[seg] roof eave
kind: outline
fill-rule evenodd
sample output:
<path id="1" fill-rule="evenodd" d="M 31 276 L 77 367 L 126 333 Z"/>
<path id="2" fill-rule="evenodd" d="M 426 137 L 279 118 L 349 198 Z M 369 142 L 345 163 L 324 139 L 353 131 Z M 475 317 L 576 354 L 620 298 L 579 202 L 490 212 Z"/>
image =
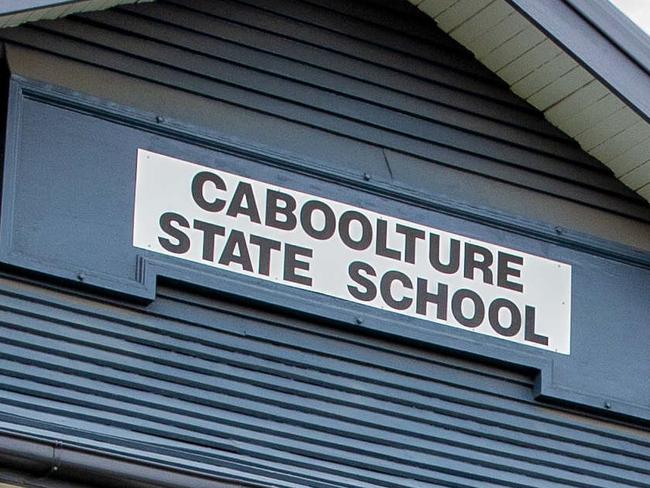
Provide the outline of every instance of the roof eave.
<path id="1" fill-rule="evenodd" d="M 154 0 L 4 0 L 0 8 L 0 28 L 12 27 L 20 25 L 27 22 L 31 22 L 46 19 L 55 19 L 68 15 L 82 12 L 108 9 L 118 5 L 145 2 Z"/>
<path id="2" fill-rule="evenodd" d="M 550 122 L 578 142 L 585 151 L 609 167 L 619 180 L 650 202 L 650 100 L 645 94 L 650 93 L 650 39 L 606 0 L 477 0 L 470 2 L 459 0 L 409 0 L 435 20 L 441 29 L 474 53 L 477 59 L 508 83 L 513 92 L 541 111 Z"/>
<path id="3" fill-rule="evenodd" d="M 622 99 L 644 119 L 650 122 L 650 99 L 647 95 L 650 91 L 650 40 L 646 34 L 606 0 L 513 0 L 506 0 L 516 9 L 527 18 L 567 53 Z"/>

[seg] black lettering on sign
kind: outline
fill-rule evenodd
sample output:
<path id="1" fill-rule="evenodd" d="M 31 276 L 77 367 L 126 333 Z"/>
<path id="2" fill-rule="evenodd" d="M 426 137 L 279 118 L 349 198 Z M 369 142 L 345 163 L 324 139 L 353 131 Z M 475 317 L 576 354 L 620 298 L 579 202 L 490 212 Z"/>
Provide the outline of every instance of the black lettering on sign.
<path id="1" fill-rule="evenodd" d="M 290 194 L 268 189 L 266 195 L 266 201 L 265 224 L 267 226 L 289 231 L 295 229 L 297 222 L 296 217 L 294 213 L 296 209 L 296 201 Z M 281 220 L 278 216 L 282 216 Z"/>
<path id="2" fill-rule="evenodd" d="M 284 272 L 284 279 L 296 283 L 308 286 L 312 286 L 312 278 L 307 276 L 297 274 L 297 270 L 309 271 L 310 267 L 310 262 L 298 259 L 299 256 L 311 258 L 314 250 L 292 245 L 286 244 L 285 249 Z"/>
<path id="3" fill-rule="evenodd" d="M 460 241 L 456 239 L 450 239 L 450 248 L 449 263 L 442 263 L 440 255 L 440 236 L 430 232 L 429 239 L 429 261 L 433 268 L 442 273 L 449 274 L 453 274 L 458 271 L 460 263 Z"/>
<path id="4" fill-rule="evenodd" d="M 210 212 L 220 212 L 225 206 L 226 201 L 216 198 L 210 202 L 205 197 L 205 185 L 210 182 L 215 189 L 225 191 L 226 189 L 226 184 L 219 176 L 213 173 L 204 171 L 199 173 L 194 176 L 191 187 L 192 195 L 195 202 L 200 208 Z"/>
<path id="5" fill-rule="evenodd" d="M 521 275 L 521 269 L 513 267 L 511 265 L 523 266 L 523 259 L 522 257 L 499 251 L 497 259 L 497 285 L 500 287 L 509 289 L 520 292 L 523 292 L 523 285 L 520 283 L 514 282 L 509 279 L 511 276 L 519 278 Z"/>
<path id="6" fill-rule="evenodd" d="M 250 235 L 250 244 L 259 247 L 258 273 L 265 276 L 270 276 L 271 256 L 271 251 L 281 251 L 281 242 L 255 235 Z"/>
<path id="7" fill-rule="evenodd" d="M 350 210 L 343 213 L 340 218 L 339 225 L 339 232 L 341 239 L 345 245 L 351 249 L 360 251 L 366 249 L 371 245 L 373 235 L 371 223 L 366 216 L 359 212 Z M 354 240 L 351 235 L 351 223 L 357 221 L 361 226 L 361 235 L 358 240 Z"/>
<path id="8" fill-rule="evenodd" d="M 388 271 L 382 276 L 380 284 L 380 293 L 385 303 L 390 307 L 397 310 L 405 310 L 410 307 L 414 299 L 404 296 L 400 300 L 394 297 L 392 288 L 394 282 L 399 282 L 404 288 L 412 290 L 413 286 L 412 281 L 405 274 L 398 271 Z"/>
<path id="9" fill-rule="evenodd" d="M 416 249 L 416 240 L 425 238 L 425 232 L 421 230 L 397 223 L 396 226 L 396 232 L 404 235 L 405 242 L 404 247 L 404 260 L 408 263 L 413 264 L 415 263 Z"/>
<path id="10" fill-rule="evenodd" d="M 515 303 L 503 298 L 496 299 L 490 304 L 488 312 L 489 322 L 495 332 L 504 337 L 512 337 L 518 334 L 521 329 L 522 321 L 521 313 Z M 501 324 L 500 317 L 500 311 L 503 309 L 508 310 L 510 317 L 510 325 L 506 327 Z"/>
<path id="11" fill-rule="evenodd" d="M 181 230 L 177 226 L 185 228 L 189 228 L 189 223 L 186 218 L 179 214 L 171 212 L 167 212 L 162 214 L 159 220 L 159 223 L 161 230 L 177 241 L 173 243 L 170 239 L 162 237 L 158 238 L 160 245 L 167 251 L 178 254 L 185 254 L 190 248 L 190 238 Z"/>
<path id="12" fill-rule="evenodd" d="M 202 255 L 203 259 L 211 262 L 215 261 L 214 260 L 215 235 L 224 236 L 225 234 L 225 227 L 198 220 L 194 220 L 194 229 L 198 230 L 203 232 L 203 242 Z"/>
<path id="13" fill-rule="evenodd" d="M 228 216 L 235 217 L 242 215 L 248 216 L 251 221 L 257 223 L 261 223 L 260 216 L 252 187 L 249 183 L 243 182 L 239 182 L 226 213 Z"/>
<path id="14" fill-rule="evenodd" d="M 468 227 L 430 212 L 403 212 L 404 206 L 381 197 L 329 200 L 345 193 L 306 175 L 289 179 L 287 171 L 273 175 L 258 171 L 264 182 L 213 168 L 214 164 L 201 166 L 141 150 L 138 154 L 133 221 L 133 246 L 147 258 L 156 252 L 166 254 L 163 263 L 188 266 L 187 278 L 200 269 L 194 263 L 202 264 L 205 273 L 213 272 L 215 279 L 227 271 L 238 273 L 230 281 L 254 285 L 253 276 L 264 290 L 283 287 L 278 293 L 306 301 L 305 290 L 314 291 L 313 299 L 339 303 L 344 308 L 374 307 L 366 313 L 388 320 L 393 312 L 412 317 L 405 321 L 417 327 L 437 329 L 444 325 L 466 330 L 449 332 L 463 337 L 469 331 L 566 354 L 570 354 L 571 310 L 571 265 L 532 254 L 523 241 L 515 239 L 510 250 L 507 233 L 497 234 L 479 225 Z"/>
<path id="15" fill-rule="evenodd" d="M 253 271 L 252 264 L 246 241 L 245 235 L 241 232 L 236 230 L 232 230 L 227 240 L 218 263 L 229 267 L 232 262 L 238 264 L 245 270 L 251 272 Z"/>
<path id="16" fill-rule="evenodd" d="M 336 218 L 333 210 L 326 203 L 316 200 L 311 200 L 306 202 L 301 209 L 300 216 L 301 225 L 305 232 L 311 237 L 318 240 L 326 240 L 331 238 L 336 230 Z M 324 223 L 322 229 L 315 229 L 313 222 L 313 216 L 315 211 L 319 212 L 323 215 Z"/>
<path id="17" fill-rule="evenodd" d="M 387 228 L 388 222 L 382 219 L 377 219 L 376 253 L 379 256 L 381 256 L 396 260 L 401 260 L 401 253 L 397 250 L 389 248 L 387 242 Z"/>
<path id="18" fill-rule="evenodd" d="M 537 334 L 535 330 L 535 308 L 531 306 L 525 306 L 525 340 L 531 342 L 547 346 L 548 344 L 548 338 L 545 336 Z"/>
<path id="19" fill-rule="evenodd" d="M 448 296 L 448 286 L 442 283 L 438 283 L 437 292 L 433 293 L 428 290 L 428 280 L 419 277 L 417 280 L 416 307 L 416 313 L 427 317 L 428 305 L 432 304 L 436 306 L 436 317 L 440 320 L 447 320 Z"/>
<path id="20" fill-rule="evenodd" d="M 462 325 L 471 328 L 475 328 L 482 324 L 485 314 L 485 306 L 480 296 L 474 291 L 467 289 L 460 289 L 453 295 L 452 302 L 452 313 L 455 319 Z M 473 316 L 465 316 L 463 312 L 463 302 L 466 300 L 470 300 L 473 304 Z"/>
<path id="21" fill-rule="evenodd" d="M 475 244 L 465 243 L 464 262 L 464 277 L 470 279 L 474 279 L 474 270 L 479 269 L 482 273 L 484 282 L 488 284 L 493 284 L 493 274 L 490 267 L 493 263 L 493 256 L 489 249 L 483 247 Z M 480 255 L 481 259 L 477 259 Z"/>
<path id="22" fill-rule="evenodd" d="M 355 298 L 361 301 L 371 301 L 375 299 L 377 295 L 377 289 L 375 284 L 369 279 L 361 274 L 362 272 L 366 275 L 376 277 L 376 273 L 373 267 L 364 262 L 356 261 L 350 264 L 348 270 L 349 275 L 352 280 L 364 289 L 350 285 L 347 286 L 349 293 Z"/>

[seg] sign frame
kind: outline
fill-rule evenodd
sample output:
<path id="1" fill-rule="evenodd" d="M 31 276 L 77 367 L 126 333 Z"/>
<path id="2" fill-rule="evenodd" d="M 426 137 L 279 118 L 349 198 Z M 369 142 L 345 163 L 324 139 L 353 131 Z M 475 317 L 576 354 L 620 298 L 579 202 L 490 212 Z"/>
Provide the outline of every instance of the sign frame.
<path id="1" fill-rule="evenodd" d="M 330 168 L 321 162 L 248 143 L 181 122 L 170 120 L 44 83 L 11 76 L 0 226 L 0 262 L 12 269 L 21 269 L 89 290 L 147 303 L 155 299 L 158 282 L 162 280 L 197 288 L 339 326 L 389 337 L 538 373 L 534 392 L 536 399 L 580 407 L 617 416 L 650 421 L 650 402 L 627 398 L 630 392 L 650 395 L 637 387 L 650 365 L 645 354 L 642 366 L 625 355 L 625 351 L 650 342 L 650 332 L 638 318 L 650 316 L 650 304 L 632 292 L 650 279 L 650 253 L 575 232 L 496 211 L 392 186 L 389 182 L 368 180 L 362 175 Z M 44 209 L 59 216 L 67 204 L 97 189 L 80 187 L 81 172 L 95 169 L 83 166 L 88 150 L 95 151 L 99 134 L 105 144 L 111 142 L 103 136 L 110 129 L 118 142 L 125 133 L 140 141 L 137 146 L 185 160 L 208 161 L 218 153 L 231 165 L 245 160 L 243 176 L 254 177 L 259 170 L 265 174 L 261 181 L 274 181 L 289 188 L 302 188 L 307 181 L 336 190 L 333 199 L 380 212 L 401 206 L 409 208 L 409 220 L 440 228 L 434 221 L 450 219 L 455 223 L 452 232 L 517 249 L 524 243 L 545 252 L 529 252 L 572 265 L 572 286 L 585 288 L 572 298 L 572 337 L 575 332 L 581 341 L 572 340 L 572 354 L 566 356 L 447 327 L 430 328 L 414 317 L 400 317 L 398 330 L 394 314 L 330 298 L 315 304 L 310 294 L 278 289 L 256 279 L 210 268 L 208 274 L 202 265 L 183 265 L 145 251 L 133 253 L 132 241 L 127 237 L 126 262 L 98 236 L 93 242 L 101 249 L 64 249 L 64 255 L 55 255 L 52 248 L 30 237 L 29 232 L 46 232 L 37 226 L 24 226 L 25 217 L 33 217 Z M 43 135 L 28 122 L 36 120 L 45 127 L 67 129 L 59 120 L 62 113 L 79 122 L 80 132 L 73 141 L 56 139 L 57 150 L 70 152 L 80 164 L 66 167 L 72 180 L 57 174 L 57 186 L 40 207 L 31 200 L 40 198 L 31 179 L 43 165 L 58 162 L 51 159 L 52 149 L 32 142 Z M 131 156 L 128 176 L 123 165 L 120 170 L 105 169 L 104 176 L 112 185 L 134 179 L 135 167 Z M 625 336 L 604 334 L 613 323 L 626 323 Z M 133 207 L 124 206 L 120 217 L 131 230 Z M 605 382 L 595 371 L 610 371 L 615 366 L 621 370 Z M 608 308 L 594 308 L 592 301 L 609 299 Z M 613 280 L 608 288 L 597 279 L 603 274 Z M 627 359 L 624 363 L 611 364 L 618 357 Z M 594 300 L 584 298 L 591 293 L 598 295 Z M 615 303 L 613 295 L 627 298 Z M 103 215 L 112 218 L 107 205 Z M 112 269 L 118 263 L 125 272 Z M 25 156 L 26 147 L 36 151 Z M 116 194 L 126 189 L 115 186 Z M 82 133 L 90 130 L 87 141 Z"/>
<path id="2" fill-rule="evenodd" d="M 564 354 L 570 354 L 571 267 L 566 264 L 394 217 L 329 199 L 230 173 L 221 170 L 138 148 L 134 217 L 134 246 L 147 251 L 268 281 L 278 286 L 287 286 L 445 325 Z"/>

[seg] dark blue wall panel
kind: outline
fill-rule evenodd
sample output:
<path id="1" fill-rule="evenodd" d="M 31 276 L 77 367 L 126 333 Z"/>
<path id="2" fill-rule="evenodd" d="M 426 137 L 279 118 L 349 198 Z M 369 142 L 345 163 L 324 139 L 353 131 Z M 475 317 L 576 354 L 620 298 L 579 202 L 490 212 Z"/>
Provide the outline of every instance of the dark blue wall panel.
<path id="1" fill-rule="evenodd" d="M 158 279 L 172 278 L 187 285 L 202 287 L 316 317 L 439 346 L 541 371 L 536 392 L 543 397 L 603 409 L 607 401 L 612 412 L 650 420 L 650 391 L 642 385 L 650 373 L 645 357 L 650 334 L 644 324 L 650 308 L 643 286 L 650 277 L 650 255 L 585 236 L 581 240 L 558 234 L 554 229 L 491 212 L 459 207 L 454 203 L 402 190 L 397 194 L 391 186 L 358 179 L 310 161 L 287 158 L 253 146 L 203 133 L 192 127 L 151 122 L 151 115 L 93 100 L 68 91 L 16 78 L 12 82 L 8 139 L 0 231 L 0 261 L 138 299 L 155 300 Z M 349 302 L 311 290 L 294 290 L 250 274 L 246 276 L 158 253 L 133 246 L 136 155 L 139 148 L 321 197 L 332 199 L 391 216 L 403 216 L 410 221 L 533 254 L 571 266 L 571 295 L 560 298 L 571 302 L 571 355 L 533 348 L 528 344 L 505 344 L 498 338 L 479 336 L 470 331 L 449 328 L 414 317 L 395 317 L 391 312 Z M 342 279 L 347 279 L 347 266 L 340 270 Z M 228 229 L 233 224 L 220 220 Z"/>
<path id="2" fill-rule="evenodd" d="M 559 253 L 575 260 L 578 288 L 593 290 L 602 313 L 582 294 L 576 302 L 577 322 L 590 326 L 607 340 L 608 328 L 623 326 L 608 352 L 624 362 L 634 386 L 626 393 L 641 409 L 647 408 L 646 301 L 643 301 L 650 249 L 649 206 L 544 119 L 404 1 L 282 0 L 167 0 L 2 30 L 10 68 L 15 75 L 63 86 L 64 90 L 15 78 L 39 92 L 25 101 L 22 121 L 13 120 L 12 130 L 22 129 L 22 153 L 14 161 L 44 161 L 44 155 L 57 162 L 42 165 L 41 183 L 82 179 L 113 181 L 104 193 L 97 191 L 91 205 L 87 193 L 40 189 L 40 205 L 50 202 L 47 213 L 23 200 L 18 219 L 25 221 L 40 214 L 39 230 L 16 224 L 14 237 L 23 255 L 43 258 L 35 270 L 47 271 L 59 265 L 76 280 L 77 270 L 70 271 L 70 243 L 88 250 L 74 251 L 74 262 L 88 272 L 102 260 L 96 255 L 98 237 L 105 249 L 131 229 L 131 220 L 113 221 L 116 200 L 123 211 L 132 201 L 132 182 L 123 171 L 115 171 L 125 160 L 132 165 L 133 149 L 145 140 L 148 147 L 180 156 L 210 155 L 217 140 L 272 158 L 283 171 L 300 170 L 344 183 L 348 194 L 365 184 L 370 200 L 392 208 L 413 204 L 412 215 L 455 221 L 459 227 L 475 230 L 484 224 L 492 234 L 514 242 L 534 242 L 539 254 Z M 0 429 L 274 487 L 650 487 L 650 431 L 641 423 L 624 423 L 615 403 L 610 415 L 561 408 L 535 399 L 536 369 L 501 365 L 425 345 L 208 292 L 202 295 L 181 283 L 161 280 L 155 300 L 147 305 L 105 296 L 82 287 L 102 284 L 89 272 L 74 291 L 41 274 L 37 281 L 28 281 L 15 270 L 0 275 Z M 576 349 L 584 369 L 594 371 L 583 382 L 566 364 L 555 373 L 563 381 L 588 389 L 603 379 L 603 390 L 618 391 L 616 363 L 590 344 L 589 326 L 576 329 Z M 113 275 L 128 275 L 131 281 L 134 261 L 106 254 L 102 265 Z M 71 158 L 70 148 L 82 133 L 85 160 Z M 593 238 L 593 235 L 645 248 L 642 252 Z M 590 398 L 581 403 L 604 408 L 603 397 Z M 607 303 L 607 297 L 629 295 L 631 300 Z"/>
<path id="3" fill-rule="evenodd" d="M 242 479 L 283 487 L 443 487 L 647 487 L 650 474 L 650 432 L 542 405 L 532 399 L 530 376 L 384 340 L 255 310 L 246 304 L 228 304 L 217 299 L 161 288 L 157 300 L 147 307 L 129 306 L 51 290 L 4 278 L 0 280 L 0 426 L 58 439 L 68 444 L 114 450 L 166 464 L 191 465 L 206 472 L 235 473 Z"/>
<path id="4" fill-rule="evenodd" d="M 373 178 L 424 191 L 441 191 L 449 197 L 509 210 L 582 230 L 591 229 L 614 239 L 626 234 L 612 215 L 624 215 L 638 223 L 636 234 L 650 235 L 647 203 L 615 179 L 608 169 L 580 150 L 576 144 L 547 123 L 542 115 L 512 94 L 503 83 L 435 27 L 430 20 L 407 6 L 394 7 L 385 4 L 284 0 L 270 5 L 258 0 L 167 0 L 49 22 L 40 22 L 1 33 L 8 41 L 37 49 L 35 59 L 23 61 L 24 51 L 8 57 L 18 72 L 123 102 L 127 100 L 140 108 L 215 128 L 223 133 L 324 162 L 370 173 Z M 431 183 L 429 173 L 453 171 L 466 180 L 469 196 L 457 185 Z M 505 199 L 501 195 L 529 190 L 528 198 Z M 180 102 L 187 96 L 197 97 L 197 108 Z M 44 52 L 62 57 L 43 60 Z M 638 245 L 643 239 L 626 238 Z M 116 77 L 108 86 L 101 81 Z"/>
<path id="5" fill-rule="evenodd" d="M 0 281 L 0 428 L 102 450 L 127 450 L 129 456 L 163 463 L 198 464 L 203 471 L 278 486 L 622 487 L 642 486 L 650 470 L 650 435 L 645 428 L 544 404 L 534 395 L 573 401 L 611 414 L 643 417 L 648 399 L 644 286 L 648 276 L 648 255 L 623 248 L 588 249 L 584 243 L 525 234 L 540 230 L 511 220 L 498 223 L 494 215 L 436 213 L 422 200 L 415 208 L 396 196 L 379 195 L 380 187 L 361 188 L 346 180 L 326 177 L 333 170 L 324 168 L 318 180 L 307 162 L 292 175 L 265 153 L 233 154 L 237 145 L 212 146 L 198 135 L 165 128 L 96 101 L 37 83 L 13 79 L 12 113 L 21 124 L 11 125 L 9 153 L 19 157 L 7 160 L 3 214 L 3 259 L 15 265 L 78 281 L 79 288 L 111 286 L 125 294 L 135 294 L 137 250 L 131 247 L 134 155 L 139 146 L 198 161 L 217 161 L 222 167 L 264 180 L 314 188 L 332 198 L 363 202 L 373 208 L 572 263 L 574 277 L 572 355 L 527 351 L 524 346 L 450 330 L 382 312 L 375 313 L 308 292 L 284 290 L 215 272 L 209 275 L 196 266 L 180 267 L 161 259 L 159 286 L 144 290 L 156 297 L 149 306 L 27 284 L 7 276 Z M 214 290 L 203 296 L 186 291 L 191 282 Z M 486 364 L 488 358 L 511 364 L 509 368 Z M 465 352 L 465 360 L 448 351 L 452 349 Z M 535 391 L 541 369 L 542 391 Z M 365 316 L 363 327 L 351 319 Z M 300 311 L 312 317 L 295 320 Z"/>

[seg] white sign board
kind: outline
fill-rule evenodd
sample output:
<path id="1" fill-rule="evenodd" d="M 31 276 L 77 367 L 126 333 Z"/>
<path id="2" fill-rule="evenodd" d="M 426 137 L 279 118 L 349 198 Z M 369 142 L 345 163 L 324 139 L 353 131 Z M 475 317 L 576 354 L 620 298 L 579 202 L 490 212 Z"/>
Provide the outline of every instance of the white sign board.
<path id="1" fill-rule="evenodd" d="M 305 193 L 273 185 L 143 150 L 138 151 L 133 243 L 136 247 L 201 264 L 425 320 L 564 354 L 570 353 L 571 266 L 565 264 Z"/>

